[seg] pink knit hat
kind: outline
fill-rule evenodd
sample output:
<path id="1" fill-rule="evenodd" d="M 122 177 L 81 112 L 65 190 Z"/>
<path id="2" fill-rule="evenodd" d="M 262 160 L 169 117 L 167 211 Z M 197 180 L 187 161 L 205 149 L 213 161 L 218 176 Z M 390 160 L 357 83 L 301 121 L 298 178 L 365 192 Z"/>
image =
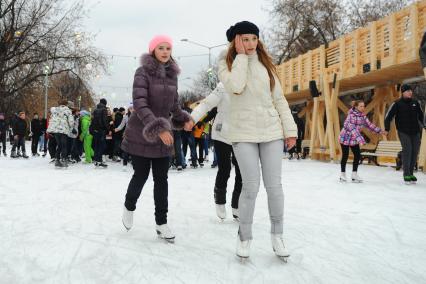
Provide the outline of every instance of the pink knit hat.
<path id="1" fill-rule="evenodd" d="M 157 46 L 162 43 L 169 43 L 172 48 L 173 44 L 172 38 L 166 35 L 158 35 L 154 37 L 153 37 L 150 42 L 149 45 L 149 53 L 152 53 Z"/>

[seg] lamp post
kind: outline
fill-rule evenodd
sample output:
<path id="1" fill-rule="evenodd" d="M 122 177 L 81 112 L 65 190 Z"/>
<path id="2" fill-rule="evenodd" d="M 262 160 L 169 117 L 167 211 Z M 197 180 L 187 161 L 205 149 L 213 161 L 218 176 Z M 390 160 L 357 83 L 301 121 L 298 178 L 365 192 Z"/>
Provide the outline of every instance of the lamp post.
<path id="1" fill-rule="evenodd" d="M 44 118 L 47 119 L 47 113 L 48 95 L 48 77 L 50 69 L 51 68 L 47 65 L 48 59 L 48 54 L 46 54 L 46 64 L 43 69 L 44 75 L 45 73 L 45 78 L 44 82 L 45 88 L 44 105 Z"/>
<path id="2" fill-rule="evenodd" d="M 208 49 L 209 63 L 209 68 L 211 68 L 211 51 L 214 47 L 215 48 L 227 45 L 228 44 L 222 44 L 213 46 L 209 46 L 192 41 L 186 38 L 180 40 L 183 42 L 186 42 L 199 46 L 203 47 Z"/>

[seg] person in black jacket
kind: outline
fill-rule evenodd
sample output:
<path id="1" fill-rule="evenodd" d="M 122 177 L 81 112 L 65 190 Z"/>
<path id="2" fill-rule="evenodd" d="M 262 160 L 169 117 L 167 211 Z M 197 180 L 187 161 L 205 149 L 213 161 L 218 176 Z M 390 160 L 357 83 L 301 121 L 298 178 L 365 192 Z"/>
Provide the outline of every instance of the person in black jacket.
<path id="1" fill-rule="evenodd" d="M 40 137 L 42 134 L 42 125 L 38 115 L 38 113 L 34 113 L 34 116 L 30 124 L 30 135 L 32 139 L 31 147 L 32 155 L 35 156 L 39 156 L 37 149 L 40 138 Z"/>
<path id="2" fill-rule="evenodd" d="M 298 116 L 298 112 L 295 110 L 292 111 L 293 118 L 297 126 L 297 130 L 298 134 L 296 142 L 296 146 L 290 149 L 289 150 L 289 160 L 293 159 L 294 157 L 294 153 L 296 154 L 296 158 L 299 160 L 301 156 L 302 149 L 301 148 L 302 141 L 304 137 L 304 128 L 305 128 L 303 120 Z"/>
<path id="3" fill-rule="evenodd" d="M 43 157 L 45 157 L 47 153 L 48 138 L 47 135 L 46 130 L 47 132 L 47 119 L 43 117 L 40 121 L 41 123 L 41 133 L 39 145 L 39 151 L 42 152 L 43 150 Z"/>
<path id="4" fill-rule="evenodd" d="M 4 156 L 7 156 L 6 149 L 6 134 L 8 127 L 6 123 L 4 114 L 2 113 L 0 113 L 0 149 L 1 151 L 1 146 L 3 146 L 2 148 L 3 152 L 2 150 Z"/>
<path id="5" fill-rule="evenodd" d="M 24 111 L 20 111 L 17 119 L 15 122 L 12 127 L 13 131 L 14 143 L 12 148 L 11 157 L 13 158 L 17 158 L 18 156 L 16 153 L 16 149 L 20 146 L 22 150 L 22 157 L 27 158 L 25 147 L 25 136 L 27 129 L 27 123 L 25 119 L 26 116 Z"/>
<path id="6" fill-rule="evenodd" d="M 391 105 L 385 117 L 385 130 L 389 131 L 391 122 L 395 117 L 395 122 L 402 148 L 403 177 L 405 182 L 408 184 L 417 182 L 417 178 L 413 174 L 420 146 L 421 132 L 421 128 L 425 126 L 423 124 L 424 116 L 422 110 L 418 101 L 412 98 L 413 94 L 411 87 L 405 84 L 401 86 L 402 97 Z"/>
<path id="7" fill-rule="evenodd" d="M 123 119 L 125 112 L 125 111 L 124 107 L 120 107 L 115 113 L 113 126 L 112 130 L 113 148 L 113 154 L 112 159 L 117 162 L 121 161 L 119 157 L 121 156 L 120 146 L 123 138 L 123 133 L 125 132 L 121 131 L 115 132 L 115 130 L 121 123 Z"/>
<path id="8" fill-rule="evenodd" d="M 101 167 L 105 168 L 108 166 L 102 161 L 102 157 L 106 147 L 106 135 L 109 130 L 109 125 L 107 109 L 106 107 L 107 103 L 106 99 L 102 98 L 97 106 L 97 108 L 93 111 L 91 124 L 90 127 L 90 132 L 93 136 L 93 142 L 94 156 L 93 160 L 95 161 L 95 167 Z"/>

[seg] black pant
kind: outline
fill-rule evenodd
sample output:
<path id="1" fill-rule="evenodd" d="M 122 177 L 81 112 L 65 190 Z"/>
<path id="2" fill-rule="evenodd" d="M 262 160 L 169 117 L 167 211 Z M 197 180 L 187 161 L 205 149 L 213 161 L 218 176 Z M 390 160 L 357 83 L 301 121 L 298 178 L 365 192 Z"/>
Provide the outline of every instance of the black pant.
<path id="1" fill-rule="evenodd" d="M 357 172 L 358 167 L 361 156 L 360 152 L 360 148 L 359 145 L 351 146 L 349 146 L 341 144 L 342 150 L 341 168 L 341 172 L 345 172 L 347 160 L 348 160 L 349 152 L 349 147 L 351 148 L 353 155 L 354 153 L 353 164 L 353 172 Z"/>
<path id="2" fill-rule="evenodd" d="M 70 149 L 70 152 L 68 152 L 68 155 L 70 155 L 72 159 L 78 162 L 81 160 L 80 157 L 82 152 L 81 147 L 82 149 L 82 142 L 78 139 L 80 138 L 69 138 L 69 140 L 68 140 L 71 145 L 72 146 L 67 148 Z"/>
<path id="3" fill-rule="evenodd" d="M 121 144 L 123 139 L 122 135 L 114 134 L 113 137 L 113 156 L 120 157 L 122 152 L 121 149 Z"/>
<path id="4" fill-rule="evenodd" d="M 216 177 L 214 195 L 216 204 L 226 204 L 226 194 L 227 182 L 230 176 L 231 166 L 231 154 L 232 156 L 232 163 L 235 167 L 235 180 L 231 206 L 236 209 L 238 208 L 238 202 L 242 187 L 242 180 L 238 164 L 232 149 L 232 146 L 227 144 L 220 141 L 214 140 L 215 152 L 217 156 L 218 168 L 217 176 Z"/>
<path id="5" fill-rule="evenodd" d="M 55 156 L 57 160 L 62 159 L 60 158 L 65 159 L 67 158 L 67 154 L 68 136 L 65 134 L 59 133 L 55 133 L 54 135 L 56 142 L 57 145 L 56 152 Z"/>
<path id="6" fill-rule="evenodd" d="M 54 134 L 50 134 L 48 140 L 48 148 L 49 154 L 51 158 L 51 159 L 56 158 L 56 151 L 57 145 L 56 140 L 54 136 Z"/>
<path id="7" fill-rule="evenodd" d="M 175 161 L 174 162 L 176 166 L 183 166 L 185 163 L 183 155 L 182 146 L 182 142 L 181 131 L 175 131 L 174 129 L 173 133 L 174 143 L 174 149 L 175 153 L 174 158 Z"/>
<path id="8" fill-rule="evenodd" d="M 416 165 L 418 153 L 420 148 L 421 138 L 420 133 L 414 134 L 409 135 L 402 132 L 397 132 L 401 143 L 402 149 L 402 155 L 403 175 L 408 176 L 413 175 L 415 165 Z"/>
<path id="9" fill-rule="evenodd" d="M 198 147 L 198 161 L 201 165 L 204 161 L 204 138 L 195 138 L 195 147 L 199 146 Z"/>
<path id="10" fill-rule="evenodd" d="M 134 173 L 128 187 L 125 202 L 125 207 L 130 211 L 135 211 L 137 201 L 148 178 L 151 166 L 152 165 L 154 188 L 155 216 L 155 220 L 157 225 L 167 224 L 168 200 L 168 179 L 169 157 L 159 158 L 148 158 L 132 155 L 132 161 Z"/>
<path id="11" fill-rule="evenodd" d="M 21 147 L 23 153 L 25 154 L 26 151 L 25 146 L 25 137 L 23 136 L 17 135 L 15 136 L 14 137 L 14 143 L 12 148 L 12 152 L 15 152 L 17 148 L 19 152 L 19 147 Z"/>
<path id="12" fill-rule="evenodd" d="M 31 144 L 31 148 L 32 154 L 36 154 L 38 153 L 37 148 L 38 150 L 38 145 L 40 138 L 40 134 L 33 134 Z"/>
<path id="13" fill-rule="evenodd" d="M 96 162 L 102 162 L 102 156 L 104 153 L 106 146 L 106 135 L 104 131 L 95 131 L 93 135 L 93 142 L 94 156 L 93 160 Z"/>
<path id="14" fill-rule="evenodd" d="M 43 152 L 46 154 L 48 150 L 48 143 L 49 139 L 46 134 L 46 133 L 41 134 L 44 136 L 44 139 Z"/>
<path id="15" fill-rule="evenodd" d="M 0 149 L 2 144 L 2 149 L 3 153 L 6 153 L 6 134 L 4 133 L 5 134 L 1 134 L 0 137 Z"/>

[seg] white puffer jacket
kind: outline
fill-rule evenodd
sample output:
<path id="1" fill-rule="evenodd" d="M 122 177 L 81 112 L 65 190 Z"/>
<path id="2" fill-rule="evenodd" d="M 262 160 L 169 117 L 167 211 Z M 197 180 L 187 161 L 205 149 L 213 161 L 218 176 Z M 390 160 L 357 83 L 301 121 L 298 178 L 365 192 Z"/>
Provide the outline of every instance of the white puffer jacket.
<path id="1" fill-rule="evenodd" d="M 62 105 L 60 106 L 51 108 L 51 115 L 47 132 L 52 134 L 57 133 L 59 133 L 64 134 L 68 136 L 71 134 L 72 129 L 74 125 L 74 119 L 70 109 L 66 106 Z"/>
<path id="2" fill-rule="evenodd" d="M 291 111 L 285 98 L 283 95 L 281 86 L 277 76 L 275 79 L 275 86 L 271 95 L 269 77 L 266 69 L 259 60 L 257 54 L 252 55 L 238 54 L 233 62 L 231 71 L 229 71 L 226 62 L 226 51 L 221 54 L 221 58 L 219 62 L 219 78 L 226 90 L 230 94 L 229 125 L 229 132 L 227 132 L 227 138 L 231 142 L 249 142 L 258 143 L 267 142 L 292 137 L 297 137 L 297 127 L 292 116 Z"/>
<path id="3" fill-rule="evenodd" d="M 228 117 L 230 101 L 230 95 L 226 91 L 222 83 L 219 83 L 209 96 L 208 96 L 192 111 L 191 115 L 194 121 L 197 122 L 209 111 L 215 107 L 217 107 L 217 114 L 214 121 L 212 131 L 212 139 L 217 140 L 230 145 L 232 143 L 226 138 L 229 130 L 227 121 Z"/>

